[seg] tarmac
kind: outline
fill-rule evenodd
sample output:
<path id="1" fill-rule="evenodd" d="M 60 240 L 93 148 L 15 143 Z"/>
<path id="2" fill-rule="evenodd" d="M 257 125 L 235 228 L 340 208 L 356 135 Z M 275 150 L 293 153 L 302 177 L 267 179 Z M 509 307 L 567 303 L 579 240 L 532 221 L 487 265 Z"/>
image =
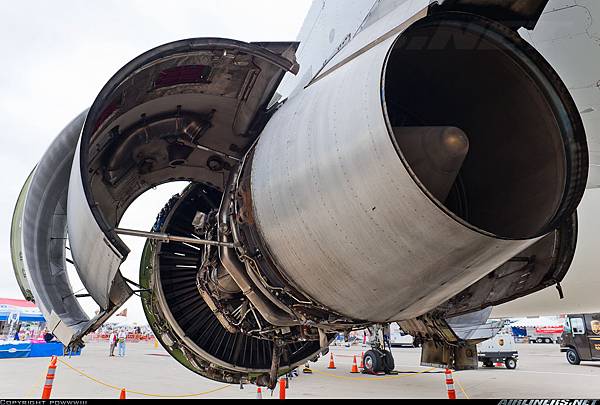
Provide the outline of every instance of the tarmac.
<path id="1" fill-rule="evenodd" d="M 127 398 L 256 398 L 256 387 L 247 385 L 241 390 L 239 385 L 226 385 L 203 378 L 186 369 L 169 356 L 162 348 L 155 348 L 151 342 L 128 343 L 126 357 L 108 357 L 108 345 L 104 343 L 88 343 L 80 357 L 61 358 L 57 368 L 52 394 L 52 399 L 107 398 L 119 398 L 120 388 L 127 388 Z M 585 362 L 578 366 L 569 365 L 557 345 L 535 344 L 519 344 L 518 348 L 520 357 L 516 371 L 499 368 L 454 372 L 454 380 L 458 399 L 497 398 L 600 398 L 600 363 Z M 336 370 L 328 370 L 329 355 L 312 364 L 313 374 L 301 374 L 290 381 L 286 398 L 447 398 L 444 371 L 420 366 L 420 348 L 397 348 L 393 350 L 398 375 L 381 377 L 350 373 L 354 356 L 367 349 L 357 345 L 350 348 L 333 346 Z M 0 399 L 40 398 L 49 362 L 47 358 L 0 359 Z M 274 393 L 263 389 L 263 399 L 278 399 L 278 390 Z"/>

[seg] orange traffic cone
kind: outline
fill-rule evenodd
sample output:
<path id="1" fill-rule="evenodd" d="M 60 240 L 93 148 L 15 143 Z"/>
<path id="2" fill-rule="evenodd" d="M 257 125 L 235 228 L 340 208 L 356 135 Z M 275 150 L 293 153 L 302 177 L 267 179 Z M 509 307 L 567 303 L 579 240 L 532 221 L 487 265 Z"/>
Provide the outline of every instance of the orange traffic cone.
<path id="1" fill-rule="evenodd" d="M 48 370 L 45 383 L 43 388 L 42 399 L 46 400 L 50 398 L 51 393 L 56 370 L 57 358 L 56 356 L 52 356 L 51 359 Z"/>
<path id="2" fill-rule="evenodd" d="M 126 398 L 126 390 L 127 389 L 123 388 L 121 390 L 119 399 L 121 400 L 125 400 Z"/>
<path id="3" fill-rule="evenodd" d="M 334 357 L 332 352 L 330 355 L 330 359 L 328 369 L 336 369 L 334 361 Z"/>
<path id="4" fill-rule="evenodd" d="M 281 378 L 279 382 L 279 388 L 280 400 L 285 400 L 286 398 L 286 383 L 285 378 Z"/>
<path id="5" fill-rule="evenodd" d="M 351 371 L 351 373 L 359 373 L 359 371 L 358 369 L 356 355 L 355 355 L 353 359 L 353 363 Z"/>
<path id="6" fill-rule="evenodd" d="M 262 396 L 262 391 L 261 387 L 258 387 L 257 390 L 257 395 L 256 399 L 263 399 Z"/>
<path id="7" fill-rule="evenodd" d="M 451 400 L 456 400 L 456 392 L 454 388 L 454 382 L 451 370 L 450 369 L 446 369 L 445 373 L 446 377 L 446 382 L 448 394 L 448 399 Z"/>
<path id="8" fill-rule="evenodd" d="M 364 352 L 361 353 L 361 358 L 359 368 L 364 369 Z"/>

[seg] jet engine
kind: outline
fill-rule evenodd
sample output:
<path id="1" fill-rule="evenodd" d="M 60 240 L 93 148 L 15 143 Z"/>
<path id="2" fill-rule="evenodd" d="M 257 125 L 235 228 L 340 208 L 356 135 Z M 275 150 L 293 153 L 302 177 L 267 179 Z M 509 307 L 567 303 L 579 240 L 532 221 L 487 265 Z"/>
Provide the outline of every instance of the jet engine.
<path id="1" fill-rule="evenodd" d="M 131 296 L 135 286 L 118 272 L 129 251 L 118 235 L 135 235 L 148 238 L 141 265 L 139 288 L 147 318 L 163 346 L 183 365 L 207 378 L 230 383 L 250 382 L 273 386 L 276 376 L 324 353 L 336 334 L 394 321 L 423 342 L 446 343 L 459 340 L 444 320 L 478 311 L 561 282 L 574 255 L 577 233 L 576 211 L 586 186 L 588 163 L 586 138 L 581 119 L 569 92 L 551 66 L 508 25 L 485 16 L 441 7 L 427 7 L 400 20 L 395 13 L 366 26 L 307 82 L 283 102 L 273 97 L 284 75 L 297 73 L 296 43 L 249 43 L 213 38 L 191 39 L 160 46 L 131 61 L 107 83 L 79 125 L 79 144 L 69 143 L 73 159 L 66 197 L 67 223 L 54 223 L 56 233 L 68 235 L 72 257 L 82 282 L 102 310 L 97 319 L 84 319 L 47 308 L 64 343 L 76 344 Z M 191 184 L 164 207 L 151 231 L 119 229 L 119 223 L 128 206 L 145 191 L 165 182 L 187 180 Z M 33 285 L 40 270 L 24 251 L 24 269 Z M 426 354 L 429 363 L 458 365 L 460 355 L 449 358 Z M 33 204 L 25 194 L 25 211 Z"/>

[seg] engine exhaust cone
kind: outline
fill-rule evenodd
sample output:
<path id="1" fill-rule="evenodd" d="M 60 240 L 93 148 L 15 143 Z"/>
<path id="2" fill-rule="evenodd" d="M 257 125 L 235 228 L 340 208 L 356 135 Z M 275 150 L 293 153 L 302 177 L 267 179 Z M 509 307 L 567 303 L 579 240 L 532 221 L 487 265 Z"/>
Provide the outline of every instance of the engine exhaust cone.
<path id="1" fill-rule="evenodd" d="M 444 202 L 449 194 L 469 151 L 469 141 L 467 135 L 457 127 L 394 127 L 393 131 L 397 141 L 404 152 L 408 162 L 417 177 L 437 200 Z"/>

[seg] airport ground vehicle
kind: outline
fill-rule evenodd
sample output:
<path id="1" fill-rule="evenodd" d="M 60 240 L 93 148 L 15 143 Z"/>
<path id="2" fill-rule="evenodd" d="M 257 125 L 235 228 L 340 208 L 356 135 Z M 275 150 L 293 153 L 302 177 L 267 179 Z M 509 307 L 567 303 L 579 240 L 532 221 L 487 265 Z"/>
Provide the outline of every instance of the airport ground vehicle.
<path id="1" fill-rule="evenodd" d="M 417 347 L 414 338 L 410 335 L 401 330 L 399 326 L 395 323 L 390 325 L 391 332 L 390 335 L 390 343 L 392 347 Z"/>
<path id="2" fill-rule="evenodd" d="M 565 352 L 567 360 L 571 365 L 578 365 L 582 361 L 600 361 L 600 313 L 594 314 L 584 314 L 568 315 L 565 321 L 564 331 L 561 337 L 561 352 Z"/>
<path id="3" fill-rule="evenodd" d="M 546 343 L 548 344 L 559 343 L 563 330 L 562 328 L 548 327 L 542 327 L 538 328 L 533 328 L 529 336 L 529 343 Z"/>
<path id="4" fill-rule="evenodd" d="M 508 333 L 500 333 L 495 336 L 477 345 L 478 353 L 478 360 L 483 363 L 484 367 L 494 367 L 495 364 L 499 363 L 503 363 L 507 369 L 516 369 L 518 358 L 518 352 L 513 335 Z"/>
<path id="5" fill-rule="evenodd" d="M 510 324 L 513 336 L 521 343 L 535 343 L 558 344 L 563 330 L 564 318 L 553 316 L 545 316 L 543 317 L 524 318 L 514 321 Z"/>

